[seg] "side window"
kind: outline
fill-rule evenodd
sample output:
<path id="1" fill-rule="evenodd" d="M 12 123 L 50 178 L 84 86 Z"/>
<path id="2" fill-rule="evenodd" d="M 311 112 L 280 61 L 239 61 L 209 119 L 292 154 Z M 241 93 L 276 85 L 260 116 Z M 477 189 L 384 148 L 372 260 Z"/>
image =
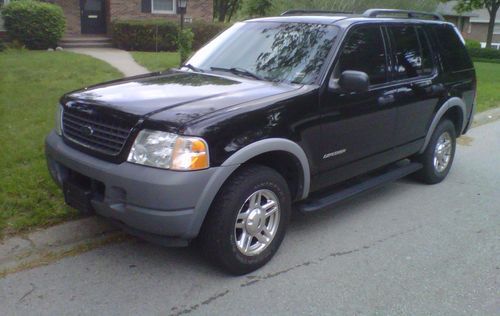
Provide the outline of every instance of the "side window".
<path id="1" fill-rule="evenodd" d="M 472 68 L 473 66 L 465 47 L 458 35 L 457 31 L 455 31 L 453 27 L 449 25 L 437 25 L 433 27 L 440 52 L 443 66 L 445 71 L 454 71 Z"/>
<path id="2" fill-rule="evenodd" d="M 378 84 L 386 82 L 386 56 L 384 44 L 381 31 L 379 27 L 360 27 L 352 32 L 349 36 L 344 46 L 338 62 L 335 69 L 335 77 L 338 78 L 343 71 L 348 70 L 362 71 L 368 74 L 371 84 Z"/>
<path id="3" fill-rule="evenodd" d="M 417 27 L 417 31 L 420 45 L 422 60 L 422 64 L 421 75 L 429 75 L 433 73 L 434 69 L 434 64 L 430 46 L 428 38 L 423 28 L 419 27 Z"/>
<path id="4" fill-rule="evenodd" d="M 424 32 L 420 27 L 417 35 L 417 28 L 411 25 L 407 25 L 405 26 L 391 26 L 388 28 L 392 41 L 392 46 L 396 61 L 394 72 L 397 79 L 401 79 L 412 78 L 431 74 L 433 66 L 432 58 L 427 39 Z"/>

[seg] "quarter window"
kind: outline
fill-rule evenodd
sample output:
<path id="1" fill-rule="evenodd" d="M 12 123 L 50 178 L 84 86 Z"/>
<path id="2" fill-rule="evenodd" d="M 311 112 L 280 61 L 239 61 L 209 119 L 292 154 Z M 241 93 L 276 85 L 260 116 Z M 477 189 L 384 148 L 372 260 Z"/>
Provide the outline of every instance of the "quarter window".
<path id="1" fill-rule="evenodd" d="M 412 78 L 431 74 L 433 70 L 433 64 L 432 57 L 428 42 L 424 32 L 421 28 L 417 28 L 413 26 L 392 26 L 388 28 L 391 35 L 393 46 L 393 50 L 396 60 L 394 71 L 396 79 L 401 79 Z"/>
<path id="2" fill-rule="evenodd" d="M 344 46 L 337 65 L 335 69 L 335 78 L 339 78 L 341 73 L 347 70 L 361 71 L 367 73 L 370 79 L 370 84 L 378 84 L 386 82 L 386 56 L 383 38 L 379 27 L 362 27 L 353 31 L 349 36 Z"/>
<path id="3" fill-rule="evenodd" d="M 469 69 L 473 67 L 472 63 L 469 57 L 465 47 L 460 38 L 458 32 L 452 26 L 446 25 L 437 25 L 432 27 L 435 31 L 436 39 L 438 44 L 444 71 L 457 71 L 465 69 Z"/>

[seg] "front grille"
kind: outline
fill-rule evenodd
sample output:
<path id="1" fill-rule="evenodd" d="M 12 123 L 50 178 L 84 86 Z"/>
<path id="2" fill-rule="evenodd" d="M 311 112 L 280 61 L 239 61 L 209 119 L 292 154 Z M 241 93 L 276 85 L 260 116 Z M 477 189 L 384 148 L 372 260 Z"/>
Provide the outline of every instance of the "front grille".
<path id="1" fill-rule="evenodd" d="M 70 141 L 104 154 L 114 156 L 120 153 L 126 142 L 131 130 L 129 125 L 114 118 L 105 116 L 100 114 L 88 114 L 77 110 L 65 109 L 63 113 L 63 132 L 65 137 Z"/>

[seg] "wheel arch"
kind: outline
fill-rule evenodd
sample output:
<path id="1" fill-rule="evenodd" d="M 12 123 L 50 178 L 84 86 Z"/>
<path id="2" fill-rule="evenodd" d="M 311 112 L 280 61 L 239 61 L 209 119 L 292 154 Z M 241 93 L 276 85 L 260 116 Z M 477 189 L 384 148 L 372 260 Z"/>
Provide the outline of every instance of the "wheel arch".
<path id="1" fill-rule="evenodd" d="M 277 162 L 285 157 L 288 159 L 283 165 L 283 167 L 297 166 L 298 170 L 297 185 L 295 195 L 295 199 L 304 199 L 309 195 L 310 181 L 310 174 L 309 163 L 306 155 L 302 148 L 294 142 L 287 139 L 275 138 L 271 138 L 255 142 L 240 149 L 225 161 L 215 172 L 208 182 L 195 207 L 195 211 L 199 215 L 193 223 L 188 236 L 192 238 L 197 235 L 202 225 L 206 215 L 215 197 L 226 180 L 242 165 L 246 163 L 258 163 L 269 166 L 275 169 L 283 175 L 284 169 L 278 167 Z M 293 180 L 284 175 L 286 181 Z M 271 156 L 271 160 L 264 159 Z"/>
<path id="2" fill-rule="evenodd" d="M 427 133 L 425 139 L 424 144 L 420 150 L 419 154 L 423 153 L 427 147 L 434 132 L 441 119 L 448 118 L 455 124 L 457 137 L 461 135 L 465 128 L 467 123 L 466 119 L 466 106 L 463 100 L 457 97 L 453 97 L 446 101 L 439 109 L 434 116 Z"/>

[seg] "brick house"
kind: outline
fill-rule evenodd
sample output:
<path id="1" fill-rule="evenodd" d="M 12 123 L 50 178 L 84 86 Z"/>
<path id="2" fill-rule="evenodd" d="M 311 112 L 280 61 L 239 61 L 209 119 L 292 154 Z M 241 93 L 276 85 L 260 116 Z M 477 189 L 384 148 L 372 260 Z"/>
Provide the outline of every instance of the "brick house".
<path id="1" fill-rule="evenodd" d="M 157 18 L 178 21 L 180 17 L 177 13 L 177 0 L 51 0 L 47 1 L 60 5 L 62 7 L 67 20 L 67 35 L 94 34 L 104 34 L 109 33 L 109 26 L 112 21 L 119 19 L 142 19 Z M 213 0 L 189 0 L 185 17 L 188 20 L 195 20 L 212 21 L 213 13 Z"/>
<path id="2" fill-rule="evenodd" d="M 47 0 L 45 1 L 60 5 L 62 8 L 66 17 L 67 27 L 66 32 L 68 36 L 72 36 L 84 34 L 109 34 L 110 28 L 108 27 L 111 22 L 118 19 L 146 19 L 153 18 L 168 19 L 174 21 L 179 21 L 180 17 L 177 13 L 177 0 Z M 213 13 L 213 0 L 188 0 L 187 11 L 185 18 L 187 21 L 194 20 L 212 21 Z M 0 0 L 0 7 L 10 2 L 10 0 Z M 3 21 L 0 20 L 0 36 L 3 31 Z"/>

